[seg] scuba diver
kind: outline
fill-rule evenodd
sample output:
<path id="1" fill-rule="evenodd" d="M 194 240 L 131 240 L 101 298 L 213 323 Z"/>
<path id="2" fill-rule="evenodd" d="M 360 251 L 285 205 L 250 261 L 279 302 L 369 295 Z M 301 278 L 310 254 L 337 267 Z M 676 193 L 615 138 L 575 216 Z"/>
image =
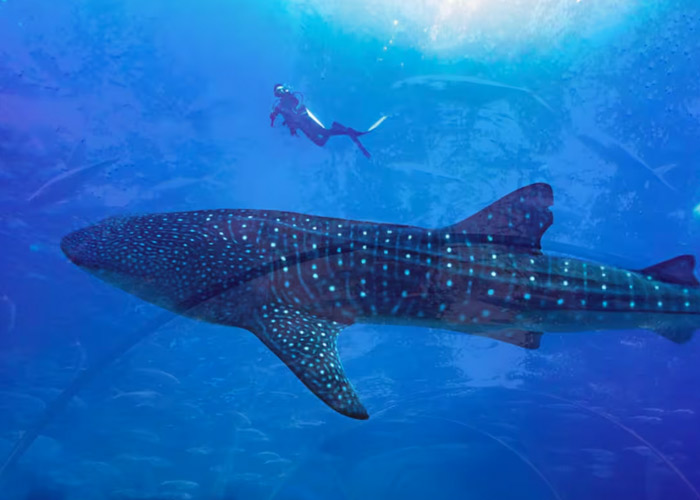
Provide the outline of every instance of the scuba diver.
<path id="1" fill-rule="evenodd" d="M 386 116 L 381 118 L 364 133 L 335 122 L 328 130 L 300 100 L 297 95 L 303 98 L 300 93 L 292 91 L 283 84 L 275 84 L 274 89 L 274 94 L 278 99 L 270 116 L 272 128 L 278 115 L 281 114 L 284 119 L 283 125 L 289 127 L 291 135 L 297 135 L 297 130 L 301 130 L 309 139 L 319 146 L 324 146 L 331 136 L 346 135 L 354 142 L 366 157 L 370 159 L 370 154 L 360 141 L 358 137 L 374 130 L 385 120 Z"/>

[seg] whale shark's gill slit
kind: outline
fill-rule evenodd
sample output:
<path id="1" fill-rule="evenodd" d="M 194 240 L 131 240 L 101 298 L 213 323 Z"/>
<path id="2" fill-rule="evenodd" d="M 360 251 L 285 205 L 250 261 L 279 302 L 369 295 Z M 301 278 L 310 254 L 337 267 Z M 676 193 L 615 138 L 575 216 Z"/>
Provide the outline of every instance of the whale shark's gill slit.
<path id="1" fill-rule="evenodd" d="M 226 281 L 212 285 L 202 294 L 194 295 L 179 303 L 177 307 L 177 311 L 188 311 L 244 283 L 249 282 L 267 275 L 272 274 L 286 267 L 293 267 L 314 260 L 327 258 L 330 254 L 331 248 L 338 248 L 338 245 L 328 245 L 309 251 L 301 253 L 282 256 L 275 260 L 251 269 L 240 279 L 232 281 Z M 342 246 L 340 252 L 336 252 L 336 255 L 346 254 L 355 250 L 349 246 Z"/>

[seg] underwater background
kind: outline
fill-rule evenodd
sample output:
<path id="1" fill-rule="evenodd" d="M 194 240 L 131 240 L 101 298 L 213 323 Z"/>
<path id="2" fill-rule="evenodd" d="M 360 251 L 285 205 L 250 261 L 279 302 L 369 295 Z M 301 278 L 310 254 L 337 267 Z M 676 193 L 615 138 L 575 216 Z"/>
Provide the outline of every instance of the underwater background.
<path id="1" fill-rule="evenodd" d="M 517 188 L 533 182 L 551 183 L 555 193 L 554 224 L 545 234 L 542 248 L 637 269 L 700 248 L 700 5 L 696 1 L 498 0 L 315 0 L 87 1 L 1 0 L 0 9 L 0 449 L 1 459 L 75 376 L 128 335 L 159 320 L 161 310 L 92 277 L 67 261 L 58 244 L 64 234 L 112 215 L 217 208 L 264 208 L 343 218 L 436 227 L 455 223 Z M 479 500 L 700 499 L 699 339 L 679 346 L 646 330 L 544 335 L 540 349 L 531 351 L 479 337 L 417 327 L 354 325 L 339 338 L 345 367 L 372 416 L 357 422 L 337 414 L 316 399 L 260 341 L 247 331 L 178 318 L 166 323 L 87 386 L 45 429 L 19 462 L 0 477 L 0 498 L 9 500 L 460 499 Z M 274 84 L 281 82 L 304 94 L 304 102 L 326 125 L 334 120 L 362 130 L 386 115 L 382 126 L 361 139 L 373 156 L 368 161 L 346 137 L 332 138 L 323 149 L 269 121 Z"/>

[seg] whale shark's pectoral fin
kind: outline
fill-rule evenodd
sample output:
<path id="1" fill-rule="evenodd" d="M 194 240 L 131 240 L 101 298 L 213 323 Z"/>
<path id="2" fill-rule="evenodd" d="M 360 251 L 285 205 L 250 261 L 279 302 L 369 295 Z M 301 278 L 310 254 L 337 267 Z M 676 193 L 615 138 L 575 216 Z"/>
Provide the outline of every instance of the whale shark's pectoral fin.
<path id="1" fill-rule="evenodd" d="M 549 208 L 553 203 L 553 195 L 551 187 L 541 182 L 520 188 L 500 199 L 468 218 L 447 228 L 450 232 L 459 234 L 487 236 L 489 241 L 529 247 L 533 253 L 541 252 L 541 237 L 553 222 L 553 215 Z"/>
<path id="2" fill-rule="evenodd" d="M 345 324 L 318 317 L 293 305 L 281 303 L 262 306 L 253 317 L 251 323 L 243 326 L 251 331 L 271 349 L 315 395 L 336 411 L 351 418 L 365 419 L 369 417 L 352 385 L 345 375 L 337 350 L 337 336 L 349 323 Z"/>

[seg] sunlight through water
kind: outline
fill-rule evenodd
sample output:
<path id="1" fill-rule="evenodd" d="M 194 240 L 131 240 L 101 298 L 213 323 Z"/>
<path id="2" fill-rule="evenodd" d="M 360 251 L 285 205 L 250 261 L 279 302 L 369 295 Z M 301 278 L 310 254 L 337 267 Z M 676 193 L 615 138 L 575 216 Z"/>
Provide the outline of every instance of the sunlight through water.
<path id="1" fill-rule="evenodd" d="M 630 19 L 638 20 L 642 10 L 651 8 L 651 2 L 642 7 L 641 3 L 627 0 L 373 0 L 292 0 L 292 8 L 312 9 L 324 18 L 348 30 L 370 34 L 386 41 L 385 51 L 393 46 L 404 45 L 417 48 L 428 54 L 445 55 L 472 55 L 477 52 L 488 51 L 490 55 L 508 55 L 534 49 L 551 49 L 576 39 L 591 38 L 621 27 Z"/>

